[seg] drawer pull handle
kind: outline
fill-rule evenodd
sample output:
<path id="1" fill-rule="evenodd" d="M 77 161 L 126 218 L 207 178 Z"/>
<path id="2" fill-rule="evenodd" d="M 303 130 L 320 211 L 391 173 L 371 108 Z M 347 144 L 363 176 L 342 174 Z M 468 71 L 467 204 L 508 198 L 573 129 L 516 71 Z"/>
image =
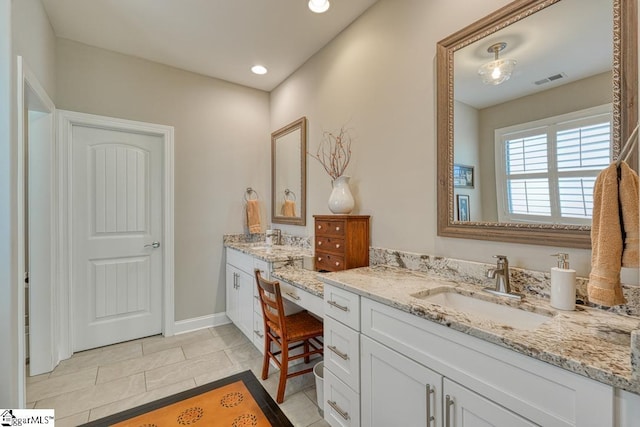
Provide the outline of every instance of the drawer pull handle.
<path id="1" fill-rule="evenodd" d="M 348 360 L 349 358 L 348 354 L 342 352 L 335 347 L 336 346 L 329 345 L 328 348 L 337 355 L 344 360 Z"/>
<path id="2" fill-rule="evenodd" d="M 445 427 L 449 427 L 451 426 L 450 407 L 454 405 L 454 403 L 450 396 L 451 395 L 446 395 L 445 400 Z"/>
<path id="3" fill-rule="evenodd" d="M 318 244 L 318 246 L 321 246 L 322 245 L 322 241 L 319 241 Z"/>
<path id="4" fill-rule="evenodd" d="M 347 420 L 351 419 L 350 418 L 349 414 L 340 408 L 335 401 L 327 400 L 327 402 L 343 419 Z"/>
<path id="5" fill-rule="evenodd" d="M 296 300 L 300 300 L 301 298 L 298 296 L 290 292 L 285 292 L 287 295 Z"/>
<path id="6" fill-rule="evenodd" d="M 322 261 L 322 257 L 318 257 L 318 262 L 321 262 Z"/>
<path id="7" fill-rule="evenodd" d="M 322 225 L 318 225 L 318 229 L 322 229 Z"/>
<path id="8" fill-rule="evenodd" d="M 340 231 L 340 227 L 338 225 L 336 228 L 336 231 Z"/>
<path id="9" fill-rule="evenodd" d="M 335 265 L 338 266 L 341 264 L 338 262 L 336 262 Z"/>
<path id="10" fill-rule="evenodd" d="M 426 399 L 426 411 L 427 423 L 427 427 L 431 426 L 432 421 L 435 421 L 435 417 L 431 414 L 431 395 L 434 394 L 435 390 L 429 385 L 431 384 L 426 384 L 426 392 L 427 390 Z"/>
<path id="11" fill-rule="evenodd" d="M 345 312 L 349 312 L 349 308 L 341 305 L 332 300 L 328 300 L 327 302 L 328 304 Z"/>
<path id="12" fill-rule="evenodd" d="M 254 330 L 254 335 L 255 333 L 258 337 L 263 338 L 264 336 L 265 335 L 261 334 L 259 330 Z"/>
<path id="13" fill-rule="evenodd" d="M 336 249 L 340 248 L 340 244 L 337 244 L 335 245 Z"/>

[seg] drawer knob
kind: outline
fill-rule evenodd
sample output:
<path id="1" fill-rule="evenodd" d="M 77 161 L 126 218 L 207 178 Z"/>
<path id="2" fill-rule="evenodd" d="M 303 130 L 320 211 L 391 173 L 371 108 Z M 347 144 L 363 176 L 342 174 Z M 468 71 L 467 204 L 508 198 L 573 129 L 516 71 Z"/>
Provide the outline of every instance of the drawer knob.
<path id="1" fill-rule="evenodd" d="M 341 264 L 338 262 L 336 262 L 335 265 L 338 266 Z"/>
<path id="2" fill-rule="evenodd" d="M 340 248 L 340 244 L 336 244 L 335 246 L 336 248 Z"/>
<path id="3" fill-rule="evenodd" d="M 340 227 L 338 225 L 336 228 L 336 231 L 340 231 Z"/>
<path id="4" fill-rule="evenodd" d="M 319 241 L 318 244 L 320 247 L 322 245 L 322 241 Z"/>
<path id="5" fill-rule="evenodd" d="M 318 257 L 317 261 L 318 259 L 318 262 L 320 262 L 322 261 L 322 257 Z"/>
<path id="6" fill-rule="evenodd" d="M 322 229 L 322 225 L 318 225 L 318 229 Z"/>

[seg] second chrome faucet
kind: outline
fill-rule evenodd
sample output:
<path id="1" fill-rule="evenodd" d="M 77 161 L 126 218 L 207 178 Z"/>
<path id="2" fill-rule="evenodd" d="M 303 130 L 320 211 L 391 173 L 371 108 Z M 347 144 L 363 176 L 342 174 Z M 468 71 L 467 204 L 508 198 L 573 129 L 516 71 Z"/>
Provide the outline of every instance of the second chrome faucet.
<path id="1" fill-rule="evenodd" d="M 501 255 L 495 255 L 492 257 L 497 258 L 497 263 L 496 268 L 492 268 L 487 271 L 487 277 L 496 279 L 495 288 L 484 288 L 485 291 L 494 295 L 507 297 L 517 299 L 522 299 L 522 295 L 511 292 L 509 277 L 510 276 L 509 267 L 507 256 Z"/>

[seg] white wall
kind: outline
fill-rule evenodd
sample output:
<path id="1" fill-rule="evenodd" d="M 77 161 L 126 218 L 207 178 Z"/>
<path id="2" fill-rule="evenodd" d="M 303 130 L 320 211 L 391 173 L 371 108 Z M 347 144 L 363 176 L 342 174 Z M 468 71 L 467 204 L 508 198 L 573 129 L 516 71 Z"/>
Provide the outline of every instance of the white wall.
<path id="1" fill-rule="evenodd" d="M 51 99 L 55 101 L 55 44 L 56 38 L 43 6 L 40 0 L 19 0 L 13 2 L 12 18 L 13 32 L 13 42 L 14 54 L 23 56 L 24 60 L 35 75 Z"/>
<path id="2" fill-rule="evenodd" d="M 183 320 L 225 311 L 224 275 L 222 234 L 244 231 L 244 191 L 251 185 L 263 200 L 263 218 L 267 218 L 267 205 L 270 193 L 270 159 L 269 98 L 267 93 L 144 60 L 58 38 L 57 47 L 57 107 L 61 109 L 175 126 L 175 320 Z"/>
<path id="3" fill-rule="evenodd" d="M 454 152 L 454 163 L 470 166 L 474 166 L 474 188 L 454 188 L 454 218 L 457 219 L 457 195 L 469 195 L 469 208 L 471 221 L 486 221 L 482 208 L 484 198 L 483 181 L 479 178 L 484 175 L 484 170 L 485 166 L 480 160 L 480 151 L 481 147 L 479 135 L 479 117 L 478 110 L 468 105 L 458 101 L 454 101 L 454 133 L 455 137 Z"/>
<path id="4" fill-rule="evenodd" d="M 18 322 L 23 322 L 18 317 L 19 290 L 22 286 L 18 269 L 17 255 L 18 251 L 17 192 L 16 110 L 17 106 L 16 79 L 16 56 L 21 54 L 50 95 L 53 95 L 55 51 L 52 47 L 55 39 L 50 25 L 39 0 L 0 0 L 0 302 L 0 342 L 5 343 L 0 360 L 0 371 L 4 376 L 0 390 L 0 407 L 7 408 L 17 407 L 21 400 L 22 390 L 18 388 L 18 376 L 21 371 L 18 356 Z"/>
<path id="5" fill-rule="evenodd" d="M 353 163 L 346 172 L 351 175 L 357 201 L 357 214 L 372 214 L 371 229 L 373 246 L 487 262 L 493 262 L 491 254 L 508 253 L 512 265 L 547 271 L 553 264 L 550 256 L 558 248 L 437 237 L 436 223 L 436 88 L 435 63 L 437 41 L 507 4 L 509 0 L 489 0 L 478 2 L 463 0 L 381 0 L 271 93 L 271 130 L 275 129 L 303 115 L 309 118 L 309 150 L 313 151 L 317 145 L 323 129 L 337 129 L 347 120 L 360 136 L 353 146 Z M 308 187 L 308 215 L 329 212 L 326 204 L 330 191 L 330 180 L 315 160 L 309 158 Z M 589 273 L 590 251 L 569 249 L 572 263 L 581 275 Z M 287 227 L 287 231 L 313 235 L 311 220 L 304 231 L 299 227 Z"/>
<path id="6" fill-rule="evenodd" d="M 0 407 L 11 408 L 18 404 L 18 345 L 5 345 L 17 343 L 17 290 L 15 286 L 17 279 L 17 265 L 13 254 L 15 247 L 15 226 L 13 222 L 13 206 L 15 182 L 13 158 L 15 130 L 12 125 L 15 121 L 15 106 L 14 63 L 12 59 L 11 9 L 12 5 L 11 0 L 0 0 L 0 342 L 6 343 L 0 353 L 0 370 L 4 377 L 0 385 Z"/>

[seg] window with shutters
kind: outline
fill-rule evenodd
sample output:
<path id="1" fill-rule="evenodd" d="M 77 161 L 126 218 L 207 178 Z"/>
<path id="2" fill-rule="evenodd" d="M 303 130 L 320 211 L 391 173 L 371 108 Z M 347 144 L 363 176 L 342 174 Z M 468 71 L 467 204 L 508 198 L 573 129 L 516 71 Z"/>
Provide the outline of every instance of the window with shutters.
<path id="1" fill-rule="evenodd" d="M 593 186 L 598 173 L 611 162 L 611 133 L 612 121 L 611 104 L 538 121 L 495 130 L 496 152 L 496 182 L 499 222 L 537 222 L 541 223 L 587 225 L 591 222 L 593 203 Z"/>

